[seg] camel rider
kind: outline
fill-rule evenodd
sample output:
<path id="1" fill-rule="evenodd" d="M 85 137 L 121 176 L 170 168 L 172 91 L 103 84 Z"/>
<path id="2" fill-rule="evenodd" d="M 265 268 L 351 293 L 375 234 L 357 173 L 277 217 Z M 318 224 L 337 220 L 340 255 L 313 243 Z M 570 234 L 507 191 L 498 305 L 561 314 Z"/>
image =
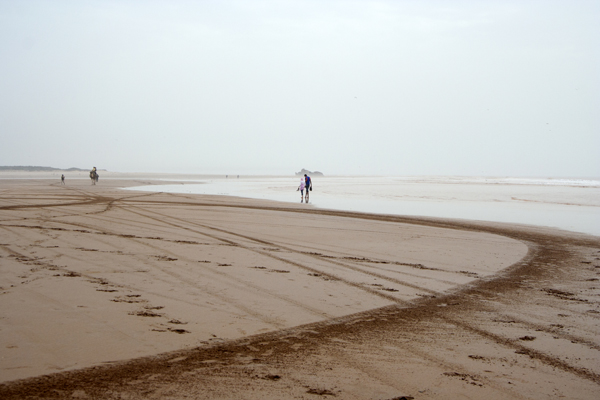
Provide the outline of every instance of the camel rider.
<path id="1" fill-rule="evenodd" d="M 97 182 L 99 177 L 98 173 L 97 175 L 96 167 L 92 167 L 94 168 L 90 171 L 90 177 L 93 181 Z"/>

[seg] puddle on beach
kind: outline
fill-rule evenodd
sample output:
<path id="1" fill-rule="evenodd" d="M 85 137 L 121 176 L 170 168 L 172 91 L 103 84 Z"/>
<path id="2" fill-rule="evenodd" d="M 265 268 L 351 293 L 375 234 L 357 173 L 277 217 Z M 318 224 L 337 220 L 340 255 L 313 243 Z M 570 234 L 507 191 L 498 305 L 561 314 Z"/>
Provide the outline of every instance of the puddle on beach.
<path id="1" fill-rule="evenodd" d="M 400 215 L 424 216 L 515 223 L 551 227 L 600 236 L 600 180 L 562 179 L 486 178 L 432 177 L 314 177 L 313 182 L 314 190 L 311 194 L 310 203 L 316 207 L 341 210 Z M 192 182 L 188 184 L 143 186 L 129 189 L 162 192 L 222 195 L 300 203 L 300 195 L 296 190 L 300 177 L 271 177 L 267 178 L 251 177 L 233 177 Z"/>

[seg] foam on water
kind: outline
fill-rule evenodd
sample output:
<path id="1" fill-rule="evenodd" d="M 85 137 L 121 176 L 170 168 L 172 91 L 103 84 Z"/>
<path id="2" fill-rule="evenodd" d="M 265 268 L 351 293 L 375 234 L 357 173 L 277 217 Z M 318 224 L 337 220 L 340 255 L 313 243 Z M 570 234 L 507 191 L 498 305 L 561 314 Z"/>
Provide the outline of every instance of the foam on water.
<path id="1" fill-rule="evenodd" d="M 314 177 L 310 203 L 321 208 L 388 214 L 439 217 L 517 223 L 553 227 L 600 236 L 600 180 L 584 179 L 494 178 L 459 177 Z M 133 189 L 180 193 L 223 195 L 291 202 L 300 202 L 300 193 L 295 191 L 300 181 L 300 177 L 244 177 L 242 178 L 216 179 L 173 185 L 146 186 Z"/>

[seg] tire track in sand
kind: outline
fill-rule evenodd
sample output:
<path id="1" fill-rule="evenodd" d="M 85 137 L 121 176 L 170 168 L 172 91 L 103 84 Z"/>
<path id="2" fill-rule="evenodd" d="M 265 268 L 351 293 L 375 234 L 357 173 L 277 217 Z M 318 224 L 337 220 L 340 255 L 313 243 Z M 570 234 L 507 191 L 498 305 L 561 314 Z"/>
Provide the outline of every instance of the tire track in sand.
<path id="1" fill-rule="evenodd" d="M 263 251 L 253 248 L 223 237 L 205 232 L 201 232 L 196 229 L 183 226 L 182 223 L 215 231 L 242 238 L 263 245 L 278 247 L 297 254 L 305 255 L 305 253 L 284 246 L 280 246 L 276 243 L 244 235 L 203 224 L 195 223 L 156 212 L 151 212 L 161 217 L 159 218 L 150 216 L 141 212 L 135 212 L 130 208 L 140 208 L 131 206 L 125 210 L 135 214 L 156 220 L 169 225 L 203 235 L 222 242 L 239 247 L 276 260 L 286 264 L 294 266 L 311 273 L 321 275 L 333 280 L 339 281 L 349 286 L 359 289 L 368 293 L 402 305 L 407 305 L 411 303 L 400 299 L 394 296 L 389 295 L 367 287 L 362 284 L 350 281 L 338 275 L 327 272 L 308 266 L 308 265 L 277 256 L 269 252 Z M 333 262 L 327 259 L 324 261 L 334 264 L 369 275 L 379 277 L 382 279 L 389 280 L 391 279 L 383 275 L 372 273 L 367 273 L 361 269 L 348 266 L 343 263 Z M 169 222 L 165 221 L 165 217 L 179 222 L 180 223 Z M 432 292 L 429 289 L 418 287 L 421 290 Z M 145 208 L 144 211 L 149 212 Z"/>

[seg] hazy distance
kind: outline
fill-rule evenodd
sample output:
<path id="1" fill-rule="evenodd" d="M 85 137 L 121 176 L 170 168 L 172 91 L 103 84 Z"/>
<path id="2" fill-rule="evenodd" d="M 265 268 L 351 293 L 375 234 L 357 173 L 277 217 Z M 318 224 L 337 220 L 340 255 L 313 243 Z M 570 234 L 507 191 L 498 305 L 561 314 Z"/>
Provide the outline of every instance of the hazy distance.
<path id="1" fill-rule="evenodd" d="M 112 171 L 247 174 L 290 174 L 303 168 L 334 174 L 535 176 L 562 177 L 600 177 L 600 2 L 596 1 L 174 1 L 0 1 L 0 165 L 39 165 L 65 168 L 94 166 Z"/>

